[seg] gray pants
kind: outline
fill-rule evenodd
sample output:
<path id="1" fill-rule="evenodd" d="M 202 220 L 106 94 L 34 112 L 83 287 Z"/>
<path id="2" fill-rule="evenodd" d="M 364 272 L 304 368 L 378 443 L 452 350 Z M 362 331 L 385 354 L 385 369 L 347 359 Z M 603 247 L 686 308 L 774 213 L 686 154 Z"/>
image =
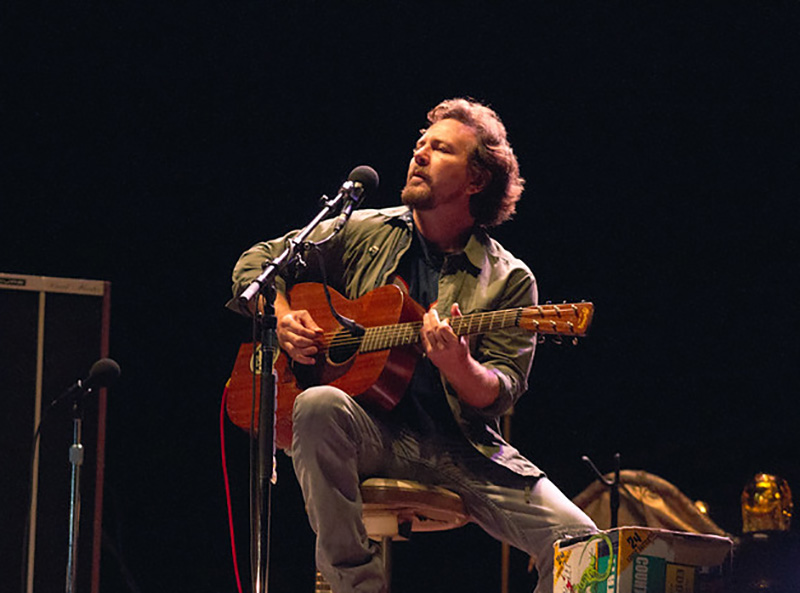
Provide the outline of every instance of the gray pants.
<path id="1" fill-rule="evenodd" d="M 345 393 L 333 387 L 322 386 L 308 389 L 296 398 L 293 415 L 294 429 L 292 456 L 295 471 L 302 489 L 311 526 L 317 535 L 316 559 L 318 568 L 331 584 L 334 593 L 380 593 L 385 591 L 384 575 L 374 542 L 369 542 L 361 516 L 361 477 L 373 475 L 390 478 L 403 478 L 446 487 L 461 495 L 471 519 L 491 535 L 528 553 L 534 558 L 540 578 L 535 593 L 552 592 L 553 543 L 562 537 L 596 532 L 594 523 L 548 479 L 521 476 L 486 458 L 463 439 L 418 435 L 394 426 L 389 426 L 367 412 Z"/>

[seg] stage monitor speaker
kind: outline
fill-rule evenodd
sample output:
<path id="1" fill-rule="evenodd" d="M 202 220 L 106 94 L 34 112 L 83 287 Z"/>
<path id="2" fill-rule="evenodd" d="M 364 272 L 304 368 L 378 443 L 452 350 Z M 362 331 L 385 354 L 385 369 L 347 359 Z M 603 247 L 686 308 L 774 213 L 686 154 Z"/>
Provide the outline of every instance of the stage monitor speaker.
<path id="1" fill-rule="evenodd" d="M 42 423 L 39 446 L 33 449 L 33 436 L 45 410 L 51 402 L 79 379 L 85 378 L 93 362 L 108 355 L 110 304 L 110 282 L 0 273 L 0 393 L 3 411 L 0 417 L 0 449 L 2 462 L 0 568 L 4 590 L 37 593 L 65 590 L 70 539 L 71 474 L 70 449 L 73 443 L 72 405 L 63 401 L 47 413 Z M 99 586 L 102 516 L 106 402 L 105 389 L 85 398 L 81 440 L 84 452 L 80 483 L 81 499 L 78 546 L 74 557 L 77 573 L 75 588 L 82 593 L 97 593 Z"/>

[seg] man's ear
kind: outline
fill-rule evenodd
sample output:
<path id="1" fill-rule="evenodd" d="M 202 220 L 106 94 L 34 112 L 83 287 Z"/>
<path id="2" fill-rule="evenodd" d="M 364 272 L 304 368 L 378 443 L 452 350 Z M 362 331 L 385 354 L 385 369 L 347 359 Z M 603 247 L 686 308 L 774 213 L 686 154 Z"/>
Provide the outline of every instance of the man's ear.
<path id="1" fill-rule="evenodd" d="M 491 173 L 483 169 L 479 170 L 472 169 L 472 178 L 470 186 L 473 195 L 479 193 L 485 189 L 491 181 Z"/>

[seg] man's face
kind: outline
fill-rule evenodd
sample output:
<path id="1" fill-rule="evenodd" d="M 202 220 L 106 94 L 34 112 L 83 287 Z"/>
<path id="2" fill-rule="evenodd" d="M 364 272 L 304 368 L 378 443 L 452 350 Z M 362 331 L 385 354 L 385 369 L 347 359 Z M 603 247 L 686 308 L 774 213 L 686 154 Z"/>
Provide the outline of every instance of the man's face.
<path id="1" fill-rule="evenodd" d="M 476 134 L 473 129 L 457 120 L 448 118 L 438 121 L 425 131 L 416 144 L 409 166 L 406 184 L 401 194 L 402 202 L 409 207 L 421 210 L 430 210 L 438 206 L 452 203 L 458 200 L 463 200 L 466 207 L 469 196 L 481 190 L 469 165 L 470 156 L 477 146 Z"/>

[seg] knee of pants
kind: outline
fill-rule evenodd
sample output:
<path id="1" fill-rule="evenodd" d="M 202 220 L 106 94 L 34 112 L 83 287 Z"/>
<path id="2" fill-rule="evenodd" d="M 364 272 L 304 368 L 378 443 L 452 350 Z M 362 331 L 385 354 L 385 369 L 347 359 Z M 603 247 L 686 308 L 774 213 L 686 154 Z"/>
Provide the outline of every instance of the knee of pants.
<path id="1" fill-rule="evenodd" d="M 316 386 L 308 389 L 299 394 L 295 400 L 293 410 L 293 429 L 295 436 L 299 436 L 306 440 L 321 436 L 329 432 L 329 428 L 333 425 L 342 425 L 347 422 L 348 410 L 353 403 L 351 398 L 344 392 L 337 388 L 329 386 Z"/>

